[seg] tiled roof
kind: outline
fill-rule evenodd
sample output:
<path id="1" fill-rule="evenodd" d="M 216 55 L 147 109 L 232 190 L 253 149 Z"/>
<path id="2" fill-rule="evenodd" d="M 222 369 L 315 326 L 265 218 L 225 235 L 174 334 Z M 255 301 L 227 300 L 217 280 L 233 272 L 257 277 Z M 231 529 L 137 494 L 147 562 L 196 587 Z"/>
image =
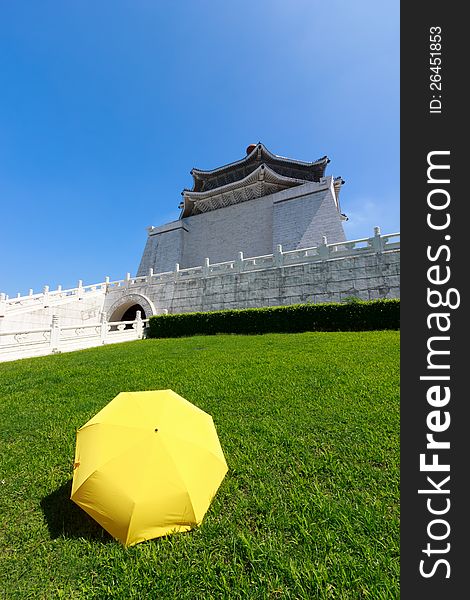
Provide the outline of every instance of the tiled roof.
<path id="1" fill-rule="evenodd" d="M 280 175 L 305 181 L 319 181 L 324 175 L 325 169 L 329 159 L 325 156 L 313 162 L 308 162 L 282 157 L 271 153 L 261 142 L 254 146 L 251 152 L 239 160 L 212 170 L 192 169 L 191 173 L 194 181 L 192 191 L 199 192 L 214 189 L 242 180 L 258 168 L 261 164 L 265 164 L 271 169 Z"/>
<path id="2" fill-rule="evenodd" d="M 202 191 L 184 190 L 183 194 L 184 200 L 182 209 L 181 218 L 210 211 L 257 198 L 288 188 L 304 184 L 306 180 L 302 179 L 287 177 L 279 174 L 267 165 L 262 164 L 242 179 L 227 184 L 216 188 Z"/>

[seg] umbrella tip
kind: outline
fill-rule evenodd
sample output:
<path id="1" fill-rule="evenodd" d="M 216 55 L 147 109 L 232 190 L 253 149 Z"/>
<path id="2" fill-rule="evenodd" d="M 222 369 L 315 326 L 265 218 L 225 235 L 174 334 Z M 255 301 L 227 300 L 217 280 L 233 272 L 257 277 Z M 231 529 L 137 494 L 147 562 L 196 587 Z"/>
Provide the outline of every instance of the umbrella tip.
<path id="1" fill-rule="evenodd" d="M 155 428 L 155 432 L 158 432 L 158 428 Z"/>

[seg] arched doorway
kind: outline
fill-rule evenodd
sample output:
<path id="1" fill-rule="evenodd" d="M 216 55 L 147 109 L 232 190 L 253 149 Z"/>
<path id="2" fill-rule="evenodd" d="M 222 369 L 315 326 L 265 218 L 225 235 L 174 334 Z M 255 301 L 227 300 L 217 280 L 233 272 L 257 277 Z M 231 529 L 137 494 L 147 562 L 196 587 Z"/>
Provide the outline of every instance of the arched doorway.
<path id="1" fill-rule="evenodd" d="M 145 312 L 144 308 L 139 304 L 135 304 L 126 309 L 120 320 L 123 321 L 132 321 L 136 320 L 137 316 L 137 312 L 140 311 L 142 320 L 147 318 Z"/>
<path id="2" fill-rule="evenodd" d="M 116 311 L 115 314 L 111 317 L 110 322 L 123 321 L 135 321 L 137 317 L 137 312 L 140 312 L 141 319 L 147 319 L 145 311 L 141 305 L 136 303 L 128 307 L 119 318 L 116 317 L 123 311 L 121 310 Z M 129 324 L 125 324 L 125 329 L 131 329 L 133 325 Z"/>
<path id="3" fill-rule="evenodd" d="M 147 318 L 145 311 L 141 304 L 132 301 L 122 304 L 110 311 L 109 322 L 128 321 L 136 319 L 137 310 L 141 312 L 141 318 L 143 319 Z"/>
<path id="4" fill-rule="evenodd" d="M 135 321 L 138 311 L 140 311 L 142 319 L 147 319 L 152 316 L 155 312 L 154 306 L 148 298 L 138 294 L 131 294 L 127 295 L 124 295 L 110 306 L 105 312 L 106 316 L 106 320 L 110 323 L 114 323 L 122 321 Z M 132 327 L 131 325 L 127 325 L 126 328 Z"/>

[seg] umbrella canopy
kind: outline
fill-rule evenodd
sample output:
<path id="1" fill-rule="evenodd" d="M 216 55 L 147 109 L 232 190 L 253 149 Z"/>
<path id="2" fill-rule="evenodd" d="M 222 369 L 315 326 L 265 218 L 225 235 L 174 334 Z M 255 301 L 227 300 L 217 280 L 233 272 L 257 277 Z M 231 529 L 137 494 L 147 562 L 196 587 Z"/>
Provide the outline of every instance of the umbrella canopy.
<path id="1" fill-rule="evenodd" d="M 127 546 L 169 533 L 186 531 L 200 524 L 228 469 L 211 416 L 195 406 L 171 390 L 137 392 L 122 392 L 77 431 L 77 435 L 71 499 L 83 509 L 114 537 Z"/>

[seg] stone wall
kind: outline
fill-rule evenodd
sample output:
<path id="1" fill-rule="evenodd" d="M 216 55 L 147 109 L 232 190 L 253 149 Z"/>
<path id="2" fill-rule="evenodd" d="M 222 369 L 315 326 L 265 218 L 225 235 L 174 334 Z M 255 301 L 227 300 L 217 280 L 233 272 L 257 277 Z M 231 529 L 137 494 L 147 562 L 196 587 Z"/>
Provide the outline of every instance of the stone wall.
<path id="1" fill-rule="evenodd" d="M 206 257 L 213 263 L 233 260 L 239 250 L 250 256 L 257 256 L 273 253 L 273 195 L 267 196 L 205 213 L 188 217 L 184 219 L 188 232 L 185 237 L 184 250 L 181 262 L 181 268 L 188 268 L 201 265 Z"/>
<path id="2" fill-rule="evenodd" d="M 331 243 L 345 240 L 340 214 L 337 207 L 333 179 L 330 175 L 319 182 L 311 182 L 265 196 L 178 220 L 161 226 L 149 228 L 146 246 L 136 276 L 147 276 L 151 267 L 155 273 L 173 271 L 177 262 L 181 268 L 191 268 L 202 264 L 206 257 L 212 263 L 229 261 L 241 251 L 248 256 L 259 256 L 273 253 L 279 243 L 287 250 L 311 247 L 320 243 L 324 235 Z"/>
<path id="3" fill-rule="evenodd" d="M 301 248 L 313 247 L 320 244 L 324 235 L 330 242 L 341 242 L 346 239 L 336 205 L 332 183 L 332 178 L 325 178 L 324 184 L 311 184 L 276 194 L 276 198 L 273 207 L 273 248 L 280 243 L 285 251 Z M 297 195 L 292 195 L 295 190 Z"/>
<path id="4" fill-rule="evenodd" d="M 360 299 L 395 298 L 400 296 L 400 233 L 382 235 L 376 226 L 373 237 L 329 244 L 325 238 L 318 246 L 286 251 L 279 244 L 272 254 L 245 258 L 241 251 L 233 260 L 214 264 L 206 257 L 201 265 L 195 267 L 133 277 L 128 273 L 125 279 L 83 286 L 81 280 L 76 288 L 51 290 L 46 287 L 42 293 L 10 298 L 0 293 L 0 338 L 11 332 L 22 332 L 50 327 L 52 317 L 56 317 L 62 326 L 86 327 L 103 322 L 120 320 L 128 308 L 138 306 L 144 319 L 156 314 L 282 305 L 307 302 L 318 303 L 344 300 L 352 296 Z"/>
<path id="5" fill-rule="evenodd" d="M 158 273 L 173 270 L 176 263 L 181 263 L 184 245 L 184 239 L 187 229 L 184 225 L 183 221 L 176 221 L 157 227 L 152 227 L 148 229 L 149 233 L 143 255 L 139 266 L 138 275 L 143 273 L 147 274 L 151 268 Z"/>
<path id="6" fill-rule="evenodd" d="M 197 276 L 184 278 L 184 274 L 175 273 L 152 283 L 152 278 L 142 278 L 134 280 L 127 292 L 123 289 L 107 292 L 104 309 L 108 317 L 110 309 L 128 293 L 137 299 L 141 296 L 153 305 L 157 314 L 163 312 L 176 313 L 284 305 L 309 302 L 316 303 L 343 301 L 350 296 L 365 300 L 384 298 L 395 298 L 400 296 L 400 251 L 398 247 L 384 252 L 366 252 L 335 259 L 251 270 L 244 272 L 231 271 L 215 273 L 201 273 Z"/>

